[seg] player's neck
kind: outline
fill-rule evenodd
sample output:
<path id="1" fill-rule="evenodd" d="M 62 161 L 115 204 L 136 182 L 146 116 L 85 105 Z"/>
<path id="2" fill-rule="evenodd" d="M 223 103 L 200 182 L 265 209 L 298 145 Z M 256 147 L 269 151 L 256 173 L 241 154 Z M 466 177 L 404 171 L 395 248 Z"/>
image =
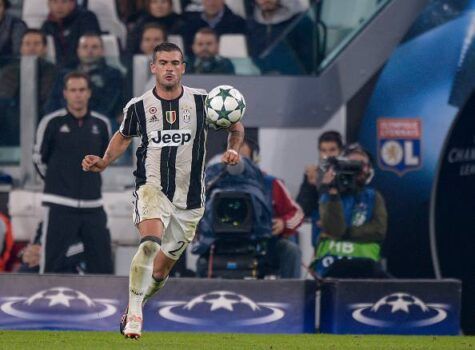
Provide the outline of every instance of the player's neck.
<path id="1" fill-rule="evenodd" d="M 157 85 L 155 87 L 155 93 L 161 98 L 167 100 L 173 100 L 179 98 L 182 92 L 182 85 L 180 84 L 176 86 L 169 89 L 164 88 L 163 86 Z"/>

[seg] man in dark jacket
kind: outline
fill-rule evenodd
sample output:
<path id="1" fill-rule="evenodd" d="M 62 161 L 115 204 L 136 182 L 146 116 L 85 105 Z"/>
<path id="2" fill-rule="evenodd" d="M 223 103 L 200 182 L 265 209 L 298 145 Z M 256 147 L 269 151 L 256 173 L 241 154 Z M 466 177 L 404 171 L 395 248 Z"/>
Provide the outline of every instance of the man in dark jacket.
<path id="1" fill-rule="evenodd" d="M 77 50 L 77 55 L 79 60 L 79 64 L 73 65 L 64 69 L 57 79 L 52 91 L 46 107 L 46 112 L 50 113 L 65 106 L 66 102 L 62 94 L 64 76 L 69 72 L 74 70 L 86 73 L 90 77 L 92 94 L 89 104 L 90 108 L 98 112 L 107 116 L 111 121 L 113 125 L 117 125 L 116 120 L 121 113 L 123 102 L 123 76 L 119 70 L 106 64 L 104 57 L 104 52 L 103 43 L 100 35 L 93 33 L 86 33 L 80 38 Z"/>
<path id="2" fill-rule="evenodd" d="M 36 139 L 34 159 L 37 170 L 44 179 L 45 183 L 42 201 L 45 208 L 43 223 L 41 272 L 62 272 L 64 259 L 71 245 L 81 240 L 84 246 L 86 273 L 112 273 L 110 232 L 107 228 L 107 217 L 102 206 L 100 173 L 83 172 L 81 165 L 82 158 L 89 153 L 103 154 L 107 147 L 110 134 L 110 124 L 106 118 L 88 108 L 88 103 L 91 93 L 88 75 L 78 72 L 72 72 L 65 76 L 63 93 L 67 103 L 67 107 L 44 117 L 38 126 Z"/>
<path id="3" fill-rule="evenodd" d="M 185 46 L 186 55 L 191 57 L 192 53 L 191 49 L 196 32 L 200 29 L 206 27 L 212 28 L 217 34 L 219 36 L 223 34 L 246 34 L 246 24 L 245 20 L 231 11 L 225 4 L 225 0 L 203 0 L 203 11 L 198 13 L 190 12 L 186 21 Z"/>
<path id="4" fill-rule="evenodd" d="M 262 73 L 273 74 L 306 74 L 313 71 L 313 67 L 316 62 L 313 37 L 314 25 L 309 17 L 303 13 L 304 9 L 299 0 L 255 0 L 256 4 L 253 18 L 248 23 L 248 41 L 250 53 Z M 293 27 L 288 33 L 284 34 L 289 26 Z"/>
<path id="5" fill-rule="evenodd" d="M 101 33 L 100 27 L 96 15 L 92 12 L 78 7 L 75 0 L 48 0 L 48 4 L 50 12 L 47 19 L 42 25 L 41 30 L 47 35 L 51 35 L 54 39 L 56 55 L 56 63 L 62 65 L 70 64 L 76 57 L 76 50 L 79 39 L 84 33 L 89 32 Z"/>
<path id="6" fill-rule="evenodd" d="M 7 0 L 0 0 L 0 54 L 4 59 L 0 60 L 0 65 L 5 64 L 11 57 L 7 56 L 17 56 L 20 51 L 21 40 L 23 35 L 27 28 L 26 24 L 20 19 L 15 17 L 5 11 L 10 7 L 10 2 Z"/>
<path id="7" fill-rule="evenodd" d="M 219 39 L 215 31 L 210 28 L 202 28 L 196 33 L 192 49 L 194 56 L 189 61 L 187 65 L 187 71 L 191 73 L 204 74 L 234 74 L 234 67 L 232 63 L 229 59 L 219 56 Z"/>

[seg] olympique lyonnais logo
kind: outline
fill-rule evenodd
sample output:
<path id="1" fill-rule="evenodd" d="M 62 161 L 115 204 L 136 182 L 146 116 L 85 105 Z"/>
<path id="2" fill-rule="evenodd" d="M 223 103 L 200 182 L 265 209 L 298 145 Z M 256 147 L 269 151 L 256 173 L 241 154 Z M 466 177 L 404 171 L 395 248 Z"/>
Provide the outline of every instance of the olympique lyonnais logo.
<path id="1" fill-rule="evenodd" d="M 53 288 L 42 290 L 28 297 L 5 297 L 0 299 L 0 310 L 5 314 L 18 318 L 32 321 L 43 322 L 47 322 L 56 321 L 68 328 L 74 323 L 102 319 L 116 314 L 118 301 L 114 299 L 92 299 L 82 292 L 66 287 L 53 287 Z"/>
<path id="2" fill-rule="evenodd" d="M 406 118 L 402 119 L 396 118 L 378 118 L 377 123 L 378 151 L 378 161 L 381 169 L 396 172 L 400 177 L 407 172 L 416 170 L 420 168 L 422 163 L 421 150 L 421 143 L 422 131 L 421 120 L 417 118 Z"/>
<path id="3" fill-rule="evenodd" d="M 158 314 L 163 318 L 175 322 L 198 326 L 216 326 L 225 324 L 227 326 L 247 326 L 260 325 L 275 322 L 281 319 L 286 315 L 284 310 L 288 308 L 288 304 L 283 303 L 261 302 L 255 302 L 248 297 L 231 291 L 213 291 L 195 297 L 190 300 L 178 300 L 157 302 L 158 310 Z"/>
<path id="4" fill-rule="evenodd" d="M 416 296 L 402 292 L 398 292 L 383 297 L 374 303 L 360 303 L 352 304 L 348 307 L 352 310 L 352 318 L 358 322 L 366 325 L 383 328 L 414 328 L 430 326 L 444 321 L 448 317 L 447 310 L 451 308 L 447 304 L 431 303 L 426 303 Z"/>

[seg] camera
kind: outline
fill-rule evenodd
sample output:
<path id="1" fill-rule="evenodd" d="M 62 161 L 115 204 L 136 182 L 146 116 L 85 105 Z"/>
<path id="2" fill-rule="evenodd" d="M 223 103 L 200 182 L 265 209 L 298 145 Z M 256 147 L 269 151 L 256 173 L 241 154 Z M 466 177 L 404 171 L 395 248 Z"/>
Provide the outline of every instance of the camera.
<path id="1" fill-rule="evenodd" d="M 361 161 L 353 160 L 343 157 L 329 157 L 324 159 L 320 166 L 321 172 L 326 173 L 332 167 L 335 173 L 335 178 L 333 182 L 328 186 L 331 188 L 335 188 L 341 193 L 350 192 L 355 192 L 357 187 L 356 180 L 357 176 L 363 170 L 363 165 Z"/>

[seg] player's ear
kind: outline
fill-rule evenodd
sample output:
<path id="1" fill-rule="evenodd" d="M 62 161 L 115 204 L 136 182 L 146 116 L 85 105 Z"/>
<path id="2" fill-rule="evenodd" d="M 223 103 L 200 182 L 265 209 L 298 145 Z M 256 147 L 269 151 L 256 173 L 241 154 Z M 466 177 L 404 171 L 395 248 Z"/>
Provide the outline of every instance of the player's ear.
<path id="1" fill-rule="evenodd" d="M 182 73 L 183 75 L 186 71 L 186 63 L 187 62 L 183 61 L 182 68 Z"/>

